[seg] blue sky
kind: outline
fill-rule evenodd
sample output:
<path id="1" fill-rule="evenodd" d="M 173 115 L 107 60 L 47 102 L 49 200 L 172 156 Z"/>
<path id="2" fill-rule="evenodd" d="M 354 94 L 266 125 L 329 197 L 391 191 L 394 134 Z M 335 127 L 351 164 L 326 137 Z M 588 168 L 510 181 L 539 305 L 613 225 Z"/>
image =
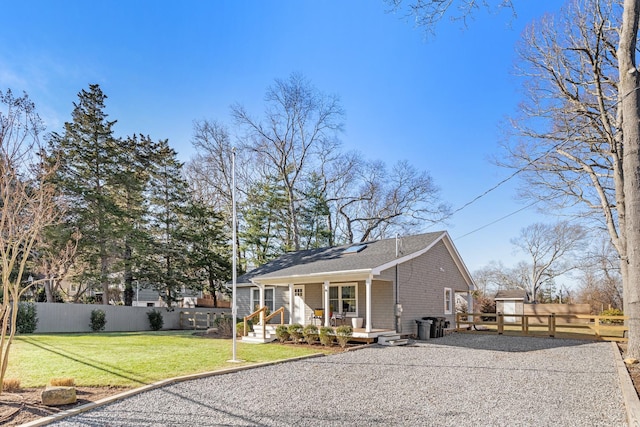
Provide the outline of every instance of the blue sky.
<path id="1" fill-rule="evenodd" d="M 3 2 L 3 24 L 0 28 L 0 90 L 26 91 L 35 102 L 48 131 L 59 131 L 69 118 L 78 92 L 97 82 L 108 97 L 106 112 L 117 121 L 116 136 L 144 133 L 155 139 L 168 139 L 184 161 L 192 155 L 191 141 L 193 120 L 214 119 L 230 124 L 229 105 L 238 102 L 255 114 L 261 114 L 265 90 L 277 78 L 286 78 L 293 72 L 303 73 L 320 91 L 339 95 L 346 111 L 345 132 L 341 137 L 345 150 L 356 149 L 371 159 L 383 159 L 390 164 L 405 159 L 430 173 L 441 189 L 443 199 L 457 209 L 513 173 L 493 165 L 488 159 L 500 155 L 501 122 L 516 113 L 522 82 L 512 74 L 516 57 L 514 48 L 526 24 L 548 12 L 556 12 L 563 2 L 555 0 L 516 1 L 517 18 L 504 11 L 495 15 L 480 10 L 465 30 L 459 22 L 442 22 L 434 38 L 426 40 L 423 32 L 398 14 L 390 14 L 382 0 L 277 1 L 273 0 L 205 1 L 43 1 Z M 509 240 L 530 223 L 555 221 L 529 208 L 487 227 L 487 225 L 524 207 L 515 197 L 515 179 L 453 216 L 446 225 L 435 228 L 447 228 L 471 272 L 496 259 L 509 266 L 516 258 Z"/>

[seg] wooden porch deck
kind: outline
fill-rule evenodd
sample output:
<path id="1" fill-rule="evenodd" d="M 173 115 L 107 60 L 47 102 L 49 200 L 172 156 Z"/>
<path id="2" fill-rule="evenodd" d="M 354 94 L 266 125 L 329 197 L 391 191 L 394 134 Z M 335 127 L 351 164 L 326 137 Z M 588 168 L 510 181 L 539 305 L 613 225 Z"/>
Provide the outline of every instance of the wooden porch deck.
<path id="1" fill-rule="evenodd" d="M 392 329 L 372 329 L 371 332 L 366 332 L 365 328 L 354 328 L 352 338 L 353 341 L 358 341 L 370 343 L 380 336 L 387 335 L 396 334 L 396 331 Z"/>

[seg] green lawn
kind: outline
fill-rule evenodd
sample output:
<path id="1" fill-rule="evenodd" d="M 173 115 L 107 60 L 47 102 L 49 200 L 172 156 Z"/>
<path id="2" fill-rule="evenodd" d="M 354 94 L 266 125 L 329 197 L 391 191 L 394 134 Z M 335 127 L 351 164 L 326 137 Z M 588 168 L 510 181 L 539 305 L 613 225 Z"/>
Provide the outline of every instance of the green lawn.
<path id="1" fill-rule="evenodd" d="M 16 336 L 11 349 L 9 366 L 5 378 L 18 378 L 22 387 L 42 387 L 53 377 L 73 377 L 77 386 L 108 386 L 135 387 L 172 377 L 209 371 L 240 365 L 228 362 L 232 357 L 232 341 L 228 339 L 209 339 L 193 335 L 192 331 L 159 332 L 25 335 Z M 245 344 L 237 341 L 237 358 L 243 360 L 242 365 L 278 360 L 322 352 L 323 348 L 312 349 L 290 345 L 268 344 Z"/>

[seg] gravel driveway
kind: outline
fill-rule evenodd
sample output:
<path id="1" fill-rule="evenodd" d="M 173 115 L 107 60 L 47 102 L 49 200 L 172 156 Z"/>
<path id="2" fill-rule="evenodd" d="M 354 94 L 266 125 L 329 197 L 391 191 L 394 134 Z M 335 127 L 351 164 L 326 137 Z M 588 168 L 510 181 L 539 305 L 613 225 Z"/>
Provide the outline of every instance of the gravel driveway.
<path id="1" fill-rule="evenodd" d="M 153 390 L 56 422 L 57 426 L 331 426 L 398 425 L 425 426 L 626 426 L 626 415 L 611 343 L 485 335 L 454 334 L 446 337 L 399 347 L 373 346 L 355 351 L 263 367 L 183 382 Z"/>

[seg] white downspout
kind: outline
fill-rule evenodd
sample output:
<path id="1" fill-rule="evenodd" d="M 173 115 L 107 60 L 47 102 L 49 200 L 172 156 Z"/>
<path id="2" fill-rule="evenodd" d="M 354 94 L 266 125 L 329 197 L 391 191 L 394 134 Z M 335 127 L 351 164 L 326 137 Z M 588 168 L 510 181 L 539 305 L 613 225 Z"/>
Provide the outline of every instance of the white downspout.
<path id="1" fill-rule="evenodd" d="M 324 281 L 324 286 L 323 284 L 324 292 L 324 301 L 323 305 L 324 319 L 324 326 L 329 327 L 330 325 L 330 316 L 329 311 L 330 307 L 329 296 L 329 288 L 330 282 L 328 281 Z"/>
<path id="2" fill-rule="evenodd" d="M 372 310 L 371 303 L 371 294 L 372 278 L 370 275 L 366 280 L 366 314 L 365 312 L 366 318 L 366 325 L 365 332 L 370 333 L 372 330 L 372 323 L 371 314 Z"/>

